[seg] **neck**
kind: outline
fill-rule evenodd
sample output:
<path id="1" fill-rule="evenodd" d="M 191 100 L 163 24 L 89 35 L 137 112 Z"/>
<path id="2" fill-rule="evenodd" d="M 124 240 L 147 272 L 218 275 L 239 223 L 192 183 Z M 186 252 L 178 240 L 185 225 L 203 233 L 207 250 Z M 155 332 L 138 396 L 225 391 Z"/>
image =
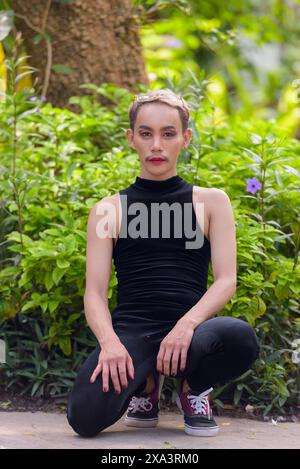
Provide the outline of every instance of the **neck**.
<path id="1" fill-rule="evenodd" d="M 155 180 L 160 181 L 165 180 L 169 178 L 177 175 L 176 167 L 174 170 L 161 174 L 152 174 L 142 168 L 139 176 L 140 177 L 144 179 Z"/>
<path id="2" fill-rule="evenodd" d="M 159 193 L 157 192 L 166 193 L 169 191 L 174 191 L 179 189 L 185 185 L 185 181 L 178 175 L 176 174 L 169 177 L 165 177 L 162 179 L 154 178 L 156 179 L 144 178 L 140 176 L 137 176 L 134 182 L 131 187 L 138 190 L 148 191 L 150 193 L 152 192 Z"/>

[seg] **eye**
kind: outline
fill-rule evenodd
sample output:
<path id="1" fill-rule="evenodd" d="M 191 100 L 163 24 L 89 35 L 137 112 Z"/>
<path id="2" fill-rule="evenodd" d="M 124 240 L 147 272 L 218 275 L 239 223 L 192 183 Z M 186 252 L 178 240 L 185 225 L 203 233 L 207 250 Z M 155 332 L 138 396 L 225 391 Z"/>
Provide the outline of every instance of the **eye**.
<path id="1" fill-rule="evenodd" d="M 170 132 L 166 132 L 163 134 L 169 136 L 167 137 L 172 137 L 176 135 L 175 133 Z M 144 137 L 145 136 L 150 135 L 150 132 L 146 131 L 142 132 L 140 132 L 140 135 Z"/>

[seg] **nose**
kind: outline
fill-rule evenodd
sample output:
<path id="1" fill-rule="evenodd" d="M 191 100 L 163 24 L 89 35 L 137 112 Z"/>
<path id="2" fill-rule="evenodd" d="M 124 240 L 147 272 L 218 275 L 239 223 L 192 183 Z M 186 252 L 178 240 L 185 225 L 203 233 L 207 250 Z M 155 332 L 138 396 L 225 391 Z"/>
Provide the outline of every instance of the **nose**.
<path id="1" fill-rule="evenodd" d="M 156 151 L 161 150 L 160 136 L 156 136 L 156 138 L 154 135 L 152 145 L 151 144 L 151 149 L 152 151 Z"/>

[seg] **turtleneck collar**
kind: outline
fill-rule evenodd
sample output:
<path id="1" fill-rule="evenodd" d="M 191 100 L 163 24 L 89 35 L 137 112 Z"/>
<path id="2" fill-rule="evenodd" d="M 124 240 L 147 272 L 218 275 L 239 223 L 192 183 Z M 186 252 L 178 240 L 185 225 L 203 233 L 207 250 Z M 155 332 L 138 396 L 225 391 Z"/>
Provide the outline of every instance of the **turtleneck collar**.
<path id="1" fill-rule="evenodd" d="M 178 174 L 169 178 L 162 180 L 158 180 L 148 179 L 137 176 L 135 182 L 131 186 L 135 188 L 152 192 L 160 192 L 168 190 L 173 190 L 180 187 L 185 181 Z"/>

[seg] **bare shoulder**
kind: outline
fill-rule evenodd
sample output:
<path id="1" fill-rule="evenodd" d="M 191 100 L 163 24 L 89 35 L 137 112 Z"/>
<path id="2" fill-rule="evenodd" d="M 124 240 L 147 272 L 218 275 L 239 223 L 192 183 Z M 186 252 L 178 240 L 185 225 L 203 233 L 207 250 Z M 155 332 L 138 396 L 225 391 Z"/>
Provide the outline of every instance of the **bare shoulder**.
<path id="1" fill-rule="evenodd" d="M 115 193 L 108 196 L 102 198 L 102 199 L 95 203 L 95 205 L 91 208 L 90 213 L 90 218 L 97 218 L 102 215 L 107 215 L 112 216 L 112 214 L 115 218 L 115 214 L 118 214 L 119 210 L 119 193 Z"/>
<path id="2" fill-rule="evenodd" d="M 210 240 L 211 238 L 211 231 L 213 224 L 213 220 L 220 217 L 220 212 L 227 213 L 231 210 L 231 205 L 229 197 L 225 191 L 221 189 L 217 188 L 209 188 L 197 186 L 193 186 L 193 201 L 197 203 L 204 203 L 204 226 L 203 230 L 206 237 Z"/>
<path id="3" fill-rule="evenodd" d="M 104 217 L 108 223 L 109 234 L 110 233 L 109 237 L 113 239 L 113 243 L 114 245 L 119 234 L 120 218 L 122 210 L 121 208 L 119 192 L 118 192 L 105 197 L 104 197 L 95 204 L 92 208 L 90 212 L 90 218 L 92 227 L 98 223 L 98 221 Z"/>
<path id="4" fill-rule="evenodd" d="M 225 228 L 232 227 L 234 230 L 234 215 L 230 199 L 228 195 L 224 190 L 213 187 L 204 187 L 194 186 L 194 200 L 197 202 L 202 202 L 204 205 L 204 218 L 206 225 L 208 228 L 206 237 L 210 240 L 214 238 L 213 234 L 217 232 L 225 234 L 224 233 Z"/>
<path id="5" fill-rule="evenodd" d="M 195 197 L 197 202 L 204 202 L 206 206 L 206 208 L 210 211 L 215 205 L 216 204 L 226 204 L 230 203 L 230 199 L 228 195 L 224 190 L 217 188 L 209 188 L 197 186 L 194 186 L 194 191 Z"/>
<path id="6" fill-rule="evenodd" d="M 108 196 L 104 197 L 95 204 L 93 208 L 96 208 L 100 206 L 105 204 L 110 203 L 116 206 L 118 205 L 119 197 L 119 193 L 115 193 Z"/>

